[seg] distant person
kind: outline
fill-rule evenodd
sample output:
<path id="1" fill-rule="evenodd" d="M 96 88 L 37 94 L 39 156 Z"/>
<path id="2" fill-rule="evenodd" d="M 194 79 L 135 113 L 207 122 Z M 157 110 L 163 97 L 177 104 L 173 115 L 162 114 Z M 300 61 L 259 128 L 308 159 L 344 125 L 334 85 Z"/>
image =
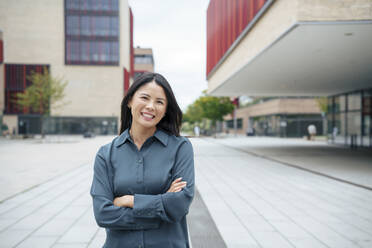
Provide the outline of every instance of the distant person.
<path id="1" fill-rule="evenodd" d="M 93 208 L 96 221 L 99 226 L 106 229 L 106 240 L 103 247 L 108 248 L 139 247 L 157 247 L 162 248 L 181 247 L 190 248 L 186 216 L 194 196 L 194 160 L 192 143 L 186 138 L 179 135 L 182 118 L 182 113 L 169 84 L 163 76 L 157 73 L 144 73 L 136 79 L 129 89 L 121 104 L 121 123 L 120 134 L 110 143 L 101 147 L 97 153 L 94 165 L 94 175 L 90 193 L 93 200 Z"/>
<path id="2" fill-rule="evenodd" d="M 315 140 L 316 133 L 316 129 L 315 125 L 312 124 L 308 126 L 308 132 L 310 141 L 311 140 Z"/>
<path id="3" fill-rule="evenodd" d="M 335 125 L 335 127 L 333 127 L 333 139 L 335 139 L 338 134 L 338 129 Z"/>
<path id="4" fill-rule="evenodd" d="M 197 126 L 195 126 L 194 129 L 194 135 L 197 137 L 199 137 L 200 133 L 200 128 Z"/>

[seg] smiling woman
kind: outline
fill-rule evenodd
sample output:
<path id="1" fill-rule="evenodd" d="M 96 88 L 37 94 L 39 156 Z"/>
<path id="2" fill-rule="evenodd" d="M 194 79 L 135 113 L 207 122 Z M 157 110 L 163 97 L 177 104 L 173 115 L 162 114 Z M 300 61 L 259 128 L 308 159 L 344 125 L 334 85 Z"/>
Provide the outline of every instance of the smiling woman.
<path id="1" fill-rule="evenodd" d="M 145 73 L 138 77 L 128 91 L 121 104 L 121 124 L 120 135 L 110 143 L 101 147 L 96 156 L 94 167 L 94 176 L 90 192 L 93 199 L 94 214 L 98 225 L 105 228 L 107 236 L 104 247 L 163 247 L 188 248 L 189 244 L 186 216 L 194 195 L 194 168 L 193 149 L 189 140 L 179 134 L 182 118 L 182 114 L 169 84 L 164 77 L 156 73 Z"/>

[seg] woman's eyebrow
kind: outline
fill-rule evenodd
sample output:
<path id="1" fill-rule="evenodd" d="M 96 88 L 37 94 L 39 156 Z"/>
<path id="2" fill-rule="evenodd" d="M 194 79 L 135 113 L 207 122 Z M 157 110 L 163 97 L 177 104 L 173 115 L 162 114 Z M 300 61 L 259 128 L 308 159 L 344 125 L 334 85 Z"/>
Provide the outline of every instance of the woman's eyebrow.
<path id="1" fill-rule="evenodd" d="M 139 94 L 144 95 L 150 97 L 151 97 L 149 94 L 145 93 L 141 93 Z M 165 99 L 163 98 L 158 98 L 156 99 L 165 101 Z"/>

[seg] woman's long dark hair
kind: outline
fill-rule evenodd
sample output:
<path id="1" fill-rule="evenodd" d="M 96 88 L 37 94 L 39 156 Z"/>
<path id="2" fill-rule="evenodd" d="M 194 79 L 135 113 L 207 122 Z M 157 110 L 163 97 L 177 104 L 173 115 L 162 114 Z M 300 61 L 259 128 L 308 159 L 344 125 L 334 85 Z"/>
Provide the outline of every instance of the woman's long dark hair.
<path id="1" fill-rule="evenodd" d="M 161 120 L 157 125 L 157 128 L 160 128 L 167 132 L 176 136 L 180 136 L 180 130 L 182 119 L 182 111 L 181 111 L 171 88 L 167 80 L 161 75 L 157 73 L 145 72 L 135 80 L 128 90 L 128 91 L 122 101 L 121 106 L 121 121 L 120 134 L 122 134 L 126 129 L 131 127 L 132 121 L 132 116 L 130 108 L 128 107 L 128 103 L 139 88 L 147 83 L 154 82 L 163 88 L 167 99 L 167 107 L 165 116 Z"/>

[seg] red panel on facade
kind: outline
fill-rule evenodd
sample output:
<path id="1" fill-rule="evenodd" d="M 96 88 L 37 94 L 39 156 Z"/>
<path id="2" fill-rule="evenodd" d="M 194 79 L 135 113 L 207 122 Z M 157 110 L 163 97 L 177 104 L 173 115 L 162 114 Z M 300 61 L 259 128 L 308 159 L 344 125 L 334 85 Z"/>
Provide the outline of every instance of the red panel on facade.
<path id="1" fill-rule="evenodd" d="M 16 102 L 17 98 L 16 94 L 24 91 L 32 82 L 27 78 L 33 72 L 39 73 L 43 72 L 43 68 L 49 69 L 49 65 L 33 65 L 11 64 L 5 64 L 4 79 L 5 77 L 5 114 L 20 114 L 25 113 L 38 114 L 31 111 L 26 108 L 21 109 L 17 106 Z"/>
<path id="2" fill-rule="evenodd" d="M 124 94 L 125 96 L 129 88 L 130 74 L 126 68 L 124 68 Z"/>
<path id="3" fill-rule="evenodd" d="M 206 70 L 207 76 L 213 69 L 220 60 L 250 22 L 264 5 L 267 0 L 210 0 L 207 12 L 207 66 Z"/>
<path id="4" fill-rule="evenodd" d="M 130 11 L 130 73 L 132 78 L 134 75 L 134 55 L 133 38 L 133 14 L 131 8 L 129 9 Z"/>
<path id="5" fill-rule="evenodd" d="M 4 59 L 3 46 L 3 40 L 0 40 L 0 64 L 3 63 Z"/>

